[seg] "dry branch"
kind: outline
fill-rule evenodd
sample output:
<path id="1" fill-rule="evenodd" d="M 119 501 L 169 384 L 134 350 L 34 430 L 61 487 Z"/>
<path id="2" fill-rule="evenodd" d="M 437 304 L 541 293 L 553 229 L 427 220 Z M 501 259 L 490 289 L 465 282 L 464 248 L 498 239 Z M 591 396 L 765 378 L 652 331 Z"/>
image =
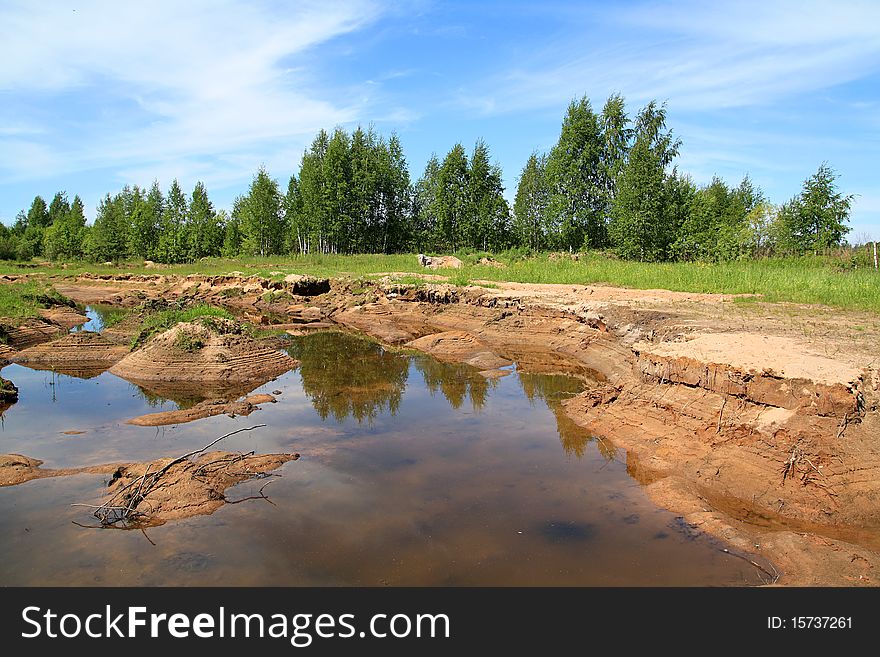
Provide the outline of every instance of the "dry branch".
<path id="1" fill-rule="evenodd" d="M 215 439 L 203 447 L 186 453 L 173 459 L 154 472 L 150 473 L 150 465 L 147 465 L 144 473 L 116 491 L 106 503 L 99 505 L 76 503 L 71 506 L 83 506 L 96 509 L 93 514 L 104 527 L 133 523 L 144 518 L 147 514 L 138 509 L 151 492 L 160 486 L 162 478 L 174 466 L 192 457 L 203 453 L 224 439 L 239 433 L 265 427 L 265 423 L 249 427 L 241 428 L 225 434 Z M 223 463 L 225 468 L 236 460 L 225 457 L 209 463 L 201 464 L 196 474 L 203 473 L 211 465 Z M 260 488 L 259 494 L 261 498 L 267 499 Z"/>

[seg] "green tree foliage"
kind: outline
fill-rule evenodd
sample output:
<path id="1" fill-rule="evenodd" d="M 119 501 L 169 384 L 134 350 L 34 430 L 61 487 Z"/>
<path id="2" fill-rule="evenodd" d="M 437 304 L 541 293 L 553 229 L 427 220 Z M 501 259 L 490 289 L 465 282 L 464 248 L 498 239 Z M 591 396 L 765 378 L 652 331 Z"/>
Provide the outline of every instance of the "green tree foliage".
<path id="1" fill-rule="evenodd" d="M 512 246 L 531 250 L 550 249 L 612 248 L 622 258 L 651 261 L 668 260 L 722 261 L 781 252 L 816 253 L 841 244 L 845 236 L 853 197 L 838 192 L 835 172 L 825 163 L 806 181 L 800 194 L 778 208 L 770 203 L 747 176 L 734 188 L 718 178 L 699 188 L 673 165 L 681 144 L 666 127 L 666 108 L 652 101 L 630 120 L 622 96 L 614 94 L 597 114 L 585 96 L 568 104 L 557 141 L 548 154 L 531 153 L 521 173 L 512 212 L 505 198 L 500 167 L 492 162 L 488 145 L 479 139 L 469 156 L 459 142 L 441 159 L 432 154 L 420 179 L 412 186 L 403 149 L 396 134 L 387 139 L 370 129 L 320 131 L 304 154 L 298 171 L 289 177 L 285 193 L 263 167 L 254 176 L 246 194 L 236 197 L 230 214 L 216 210 L 202 181 L 188 199 L 175 179 L 165 195 L 155 180 L 149 190 L 134 185 L 101 199 L 93 227 L 87 226 L 80 197 L 68 204 L 66 192 L 56 192 L 48 205 L 41 195 L 17 215 L 12 227 L 0 226 L 0 258 L 29 259 L 43 255 L 53 259 L 88 257 L 102 261 L 131 257 L 177 263 L 211 256 L 268 255 L 287 253 L 388 253 L 406 251 L 498 250 Z"/>
<path id="2" fill-rule="evenodd" d="M 781 242 L 780 227 L 778 219 L 778 209 L 766 200 L 757 203 L 748 214 L 746 218 L 747 227 L 744 247 L 747 252 L 753 256 L 769 256 L 777 250 Z"/>
<path id="3" fill-rule="evenodd" d="M 157 249 L 157 259 L 166 263 L 175 263 L 184 261 L 186 257 L 186 249 L 184 229 L 188 211 L 188 206 L 186 198 L 177 180 L 173 179 L 162 209 Z"/>
<path id="4" fill-rule="evenodd" d="M 426 165 L 423 175 L 416 183 L 413 195 L 413 206 L 412 245 L 415 250 L 421 252 L 433 250 L 439 239 L 438 205 L 439 187 L 440 161 L 433 152 Z"/>
<path id="5" fill-rule="evenodd" d="M 282 197 L 277 181 L 272 178 L 262 166 L 254 177 L 247 193 L 237 204 L 234 211 L 240 223 L 243 253 L 250 255 L 275 255 L 283 252 L 286 234 L 282 209 Z"/>
<path id="6" fill-rule="evenodd" d="M 293 247 L 303 253 L 317 251 L 323 253 L 388 252 L 407 247 L 410 236 L 409 216 L 412 203 L 409 176 L 403 151 L 396 134 L 387 141 L 372 130 L 357 129 L 350 135 L 338 128 L 331 137 L 324 131 L 319 132 L 309 150 L 304 154 L 298 179 L 292 178 L 285 204 L 285 214 L 289 216 Z"/>
<path id="7" fill-rule="evenodd" d="M 327 210 L 325 227 L 326 241 L 322 248 L 322 252 L 334 253 L 349 252 L 353 235 L 346 228 L 351 227 L 351 211 L 353 203 L 353 186 L 351 164 L 350 138 L 344 130 L 337 129 L 330 138 L 324 160 L 324 202 Z"/>
<path id="8" fill-rule="evenodd" d="M 598 175 L 599 187 L 599 192 L 606 222 L 609 220 L 610 209 L 616 193 L 617 180 L 627 157 L 633 135 L 633 130 L 626 112 L 624 99 L 621 95 L 615 94 L 608 98 L 603 108 L 600 119 L 603 141 Z"/>
<path id="9" fill-rule="evenodd" d="M 164 197 L 157 181 L 154 181 L 148 193 L 144 196 L 140 193 L 132 207 L 128 223 L 128 248 L 131 255 L 144 259 L 163 259 L 159 247 L 159 237 L 162 224 L 162 217 L 164 209 Z"/>
<path id="10" fill-rule="evenodd" d="M 20 212 L 13 227 L 11 232 L 13 239 L 16 258 L 20 260 L 29 260 L 34 257 L 42 254 L 44 232 L 50 221 L 49 209 L 44 199 L 38 195 L 34 199 L 27 213 Z M 63 193 L 59 194 L 63 197 Z"/>
<path id="11" fill-rule="evenodd" d="M 742 237 L 742 231 L 746 226 L 747 211 L 738 195 L 719 178 L 715 176 L 710 184 L 698 190 L 694 195 L 690 210 L 680 228 L 678 238 L 671 248 L 676 258 L 682 260 L 728 260 L 737 258 L 740 245 L 744 244 Z"/>
<path id="12" fill-rule="evenodd" d="M 124 194 L 118 194 L 114 197 L 107 193 L 98 205 L 96 218 L 85 245 L 86 254 L 92 259 L 99 262 L 108 261 L 117 261 L 127 256 L 127 246 L 126 241 L 127 231 L 125 211 L 125 204 L 126 198 Z"/>
<path id="13" fill-rule="evenodd" d="M 605 221 L 605 198 L 601 173 L 602 156 L 605 144 L 600 119 L 593 110 L 588 99 L 584 97 L 577 101 L 571 101 L 564 119 L 559 139 L 550 152 L 546 166 L 546 176 L 550 192 L 547 223 L 554 248 L 577 250 L 583 245 L 602 248 L 607 240 Z"/>
<path id="14" fill-rule="evenodd" d="M 329 209 L 325 192 L 325 160 L 330 136 L 322 129 L 314 139 L 309 150 L 303 156 L 298 185 L 300 198 L 299 205 L 299 213 L 295 215 L 295 221 L 292 232 L 297 236 L 297 243 L 302 253 L 319 252 L 326 252 L 328 243 Z"/>
<path id="15" fill-rule="evenodd" d="M 470 204 L 469 199 L 469 167 L 465 150 L 461 144 L 456 144 L 448 153 L 439 169 L 437 180 L 436 203 L 438 246 L 445 249 L 454 251 L 465 244 L 466 237 L 466 226 L 469 221 Z"/>
<path id="16" fill-rule="evenodd" d="M 44 228 L 48 226 L 50 222 L 50 216 L 48 208 L 44 199 L 38 195 L 34 199 L 30 208 L 27 213 L 25 228 Z"/>
<path id="17" fill-rule="evenodd" d="M 49 227 L 59 220 L 65 218 L 70 211 L 70 206 L 66 194 L 63 190 L 55 194 L 49 205 L 46 215 L 46 222 L 45 227 Z"/>
<path id="18" fill-rule="evenodd" d="M 77 194 L 65 213 L 56 216 L 50 226 L 46 229 L 43 239 L 43 251 L 47 257 L 54 260 L 63 259 L 76 259 L 84 256 L 84 244 L 87 232 L 83 202 Z"/>
<path id="19" fill-rule="evenodd" d="M 642 109 L 636 121 L 634 142 L 619 175 L 616 192 L 612 205 L 609 232 L 613 246 L 621 257 L 646 261 L 659 261 L 667 258 L 670 245 L 675 241 L 678 228 L 676 214 L 670 201 L 670 193 L 674 186 L 666 169 L 677 154 L 680 142 L 672 137 L 671 131 L 665 131 L 666 109 L 653 102 Z"/>
<path id="20" fill-rule="evenodd" d="M 804 181 L 802 192 L 780 208 L 779 215 L 782 247 L 799 252 L 818 252 L 830 247 L 839 246 L 850 229 L 847 225 L 849 218 L 853 196 L 843 194 L 838 191 L 836 181 L 837 175 L 827 163 L 823 163 L 814 175 Z"/>
<path id="21" fill-rule="evenodd" d="M 301 253 L 306 253 L 308 248 L 308 234 L 307 223 L 303 214 L 303 203 L 299 183 L 295 174 L 289 178 L 287 191 L 282 200 L 282 208 L 285 223 L 290 231 L 290 244 L 288 250 Z"/>
<path id="22" fill-rule="evenodd" d="M 468 207 L 462 227 L 463 245 L 478 250 L 500 249 L 508 246 L 510 238 L 510 209 L 503 195 L 502 173 L 499 167 L 491 163 L 488 146 L 480 139 L 476 144 L 470 160 L 467 175 L 468 194 L 467 199 Z"/>
<path id="23" fill-rule="evenodd" d="M 515 243 L 535 251 L 541 250 L 547 246 L 548 242 L 544 221 L 547 214 L 547 209 L 549 201 L 549 191 L 545 175 L 546 157 L 532 152 L 521 174 L 514 205 L 514 219 L 513 234 Z"/>
<path id="24" fill-rule="evenodd" d="M 205 186 L 202 182 L 196 182 L 189 205 L 186 225 L 185 236 L 187 259 L 191 261 L 205 257 L 217 255 L 220 253 L 224 235 Z"/>
<path id="25" fill-rule="evenodd" d="M 381 236 L 382 244 L 381 251 L 386 253 L 400 251 L 407 248 L 412 239 L 410 219 L 412 215 L 412 185 L 406 160 L 402 145 L 397 135 L 393 133 L 384 148 L 380 145 L 378 149 L 381 173 L 379 186 L 380 192 L 378 196 L 379 206 L 374 240 Z"/>
<path id="26" fill-rule="evenodd" d="M 239 199 L 236 199 L 236 204 L 234 207 L 232 216 L 226 217 L 226 212 L 221 210 L 220 222 L 223 227 L 223 243 L 221 249 L 221 254 L 225 257 L 229 258 L 234 257 L 240 254 L 242 242 L 240 222 L 236 209 Z"/>
<path id="27" fill-rule="evenodd" d="M 12 260 L 16 258 L 17 238 L 14 234 L 11 229 L 7 227 L 4 223 L 0 222 L 0 260 Z"/>

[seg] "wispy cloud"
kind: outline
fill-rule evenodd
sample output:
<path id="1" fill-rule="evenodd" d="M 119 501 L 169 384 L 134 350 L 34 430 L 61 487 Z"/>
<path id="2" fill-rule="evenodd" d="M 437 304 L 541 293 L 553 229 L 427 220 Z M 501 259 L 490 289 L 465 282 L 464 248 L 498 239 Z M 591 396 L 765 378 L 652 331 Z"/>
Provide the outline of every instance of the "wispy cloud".
<path id="1" fill-rule="evenodd" d="M 697 110 L 710 110 L 762 104 L 767 105 L 792 94 L 819 89 L 853 80 L 880 69 L 880 4 L 863 2 L 811 3 L 807 2 L 749 2 L 729 3 L 643 3 L 624 11 L 616 3 L 604 14 L 591 9 L 582 16 L 583 30 L 576 38 L 555 39 L 494 78 L 485 94 L 472 89 L 460 97 L 479 111 L 491 113 L 518 110 L 567 102 L 576 88 L 598 97 L 616 89 L 635 101 L 674 98 L 677 106 Z"/>
<path id="2" fill-rule="evenodd" d="M 167 170 L 189 178 L 193 172 L 214 172 L 214 166 L 204 166 L 205 158 L 216 158 L 216 179 L 240 177 L 221 173 L 237 166 L 252 168 L 254 158 L 270 159 L 300 151 L 317 128 L 353 120 L 358 114 L 357 100 L 333 101 L 316 78 L 314 66 L 303 66 L 318 45 L 372 23 L 381 13 L 381 7 L 371 1 L 281 3 L 276 4 L 197 0 L 185 2 L 120 3 L 116 2 L 49 3 L 7 2 L 0 11 L 0 97 L 16 98 L 16 112 L 26 111 L 29 99 L 42 110 L 42 124 L 27 121 L 32 130 L 0 133 L 0 177 L 8 180 L 101 168 L 116 168 L 121 175 Z M 0 116 L 9 127 L 16 118 L 0 110 Z M 57 106 L 56 115 L 44 109 L 53 102 Z M 78 105 L 74 110 L 64 105 L 70 100 Z"/>

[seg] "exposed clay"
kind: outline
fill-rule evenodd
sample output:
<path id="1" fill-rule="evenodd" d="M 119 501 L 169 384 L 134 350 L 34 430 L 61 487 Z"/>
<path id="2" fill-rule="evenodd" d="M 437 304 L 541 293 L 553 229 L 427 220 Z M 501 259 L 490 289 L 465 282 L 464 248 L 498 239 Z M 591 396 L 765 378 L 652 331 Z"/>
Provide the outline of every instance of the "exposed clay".
<path id="1" fill-rule="evenodd" d="M 657 503 L 682 513 L 702 528 L 774 560 L 783 573 L 783 584 L 873 584 L 873 568 L 880 566 L 880 451 L 874 439 L 878 420 L 871 391 L 866 404 L 862 372 L 850 361 L 823 357 L 787 335 L 768 340 L 763 367 L 758 371 L 745 356 L 748 351 L 722 348 L 752 343 L 752 335 L 733 335 L 714 342 L 706 335 L 697 344 L 713 345 L 712 356 L 686 352 L 688 342 L 661 343 L 645 350 L 645 338 L 688 336 L 690 327 L 675 329 L 676 315 L 625 305 L 552 303 L 531 289 L 520 295 L 481 292 L 444 305 L 391 301 L 346 312 L 333 318 L 382 339 L 390 335 L 399 344 L 399 334 L 440 331 L 407 344 L 441 358 L 466 362 L 467 351 L 459 347 L 470 339 L 527 370 L 581 372 L 598 385 L 566 403 L 565 410 L 574 421 L 627 452 L 627 462 L 640 465 L 632 473 L 645 483 Z M 460 336 L 455 342 L 441 339 L 453 326 Z M 654 482 L 675 483 L 676 496 L 666 494 L 672 487 L 655 487 Z M 688 510 L 694 499 L 702 504 L 692 517 Z M 644 293 L 624 291 L 619 296 L 637 297 Z M 805 531 L 811 539 L 790 530 L 791 526 Z M 682 295 L 689 302 L 706 300 Z"/>
<path id="2" fill-rule="evenodd" d="M 144 347 L 128 355 L 110 369 L 111 373 L 152 390 L 177 387 L 185 388 L 200 384 L 204 395 L 229 398 L 226 394 L 210 395 L 213 391 L 250 390 L 297 366 L 297 362 L 278 350 L 261 344 L 245 333 L 239 323 L 225 319 L 209 317 L 178 325 L 150 339 Z"/>
<path id="3" fill-rule="evenodd" d="M 638 368 L 642 374 L 654 380 L 663 380 L 702 388 L 750 400 L 760 404 L 798 411 L 803 414 L 842 417 L 847 414 L 850 418 L 860 414 L 862 402 L 862 374 L 857 367 L 814 353 L 790 338 L 745 333 L 719 333 L 699 336 L 685 342 L 666 342 L 655 345 L 638 344 L 633 347 L 638 359 Z"/>
<path id="4" fill-rule="evenodd" d="M 322 294 L 330 291 L 330 283 L 328 279 L 324 278 L 317 278 L 310 276 L 292 274 L 283 278 L 286 285 L 286 289 L 294 294 L 306 296 L 312 296 Z"/>
<path id="5" fill-rule="evenodd" d="M 82 378 L 87 378 L 98 375 L 130 353 L 128 348 L 111 342 L 99 334 L 90 332 L 78 332 L 69 334 L 59 339 L 25 349 L 11 356 L 10 360 L 15 363 L 24 364 L 34 369 L 47 369 Z"/>
<path id="6" fill-rule="evenodd" d="M 185 423 L 217 415 L 226 414 L 232 417 L 249 415 L 254 411 L 259 409 L 259 404 L 273 403 L 277 400 L 270 394 L 259 394 L 250 396 L 242 400 L 230 402 L 222 399 L 208 399 L 189 408 L 170 411 L 147 414 L 130 419 L 126 423 L 141 426 L 159 426 Z"/>

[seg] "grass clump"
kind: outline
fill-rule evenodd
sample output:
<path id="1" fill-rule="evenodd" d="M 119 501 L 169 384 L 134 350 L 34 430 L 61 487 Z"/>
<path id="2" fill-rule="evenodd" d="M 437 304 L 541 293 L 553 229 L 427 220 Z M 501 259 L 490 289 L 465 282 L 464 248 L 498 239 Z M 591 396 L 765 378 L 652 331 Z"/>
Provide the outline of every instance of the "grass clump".
<path id="1" fill-rule="evenodd" d="M 287 299 L 289 299 L 289 295 L 283 291 L 275 291 L 271 290 L 264 293 L 261 298 L 264 303 L 271 304 Z"/>
<path id="2" fill-rule="evenodd" d="M 458 269 L 448 276 L 448 283 L 457 287 L 465 287 L 471 284 L 471 278 L 464 269 Z"/>
<path id="3" fill-rule="evenodd" d="M 203 348 L 204 344 L 201 339 L 184 331 L 180 331 L 175 340 L 175 347 L 180 350 L 189 353 L 193 353 Z"/>
<path id="4" fill-rule="evenodd" d="M 138 331 L 132 339 L 131 348 L 135 349 L 141 346 L 154 335 L 165 331 L 182 322 L 190 322 L 202 318 L 209 318 L 232 319 L 232 315 L 226 310 L 205 304 L 199 304 L 182 308 L 171 308 L 150 313 L 144 318 Z"/>
<path id="5" fill-rule="evenodd" d="M 109 328 L 119 324 L 125 320 L 129 316 L 130 312 L 126 309 L 118 308 L 108 308 L 101 313 L 101 320 L 104 328 Z"/>
<path id="6" fill-rule="evenodd" d="M 72 301 L 47 284 L 37 281 L 17 281 L 6 284 L 0 284 L 0 317 L 11 320 L 21 320 L 38 316 L 41 309 L 47 308 L 57 305 L 76 306 Z"/>

